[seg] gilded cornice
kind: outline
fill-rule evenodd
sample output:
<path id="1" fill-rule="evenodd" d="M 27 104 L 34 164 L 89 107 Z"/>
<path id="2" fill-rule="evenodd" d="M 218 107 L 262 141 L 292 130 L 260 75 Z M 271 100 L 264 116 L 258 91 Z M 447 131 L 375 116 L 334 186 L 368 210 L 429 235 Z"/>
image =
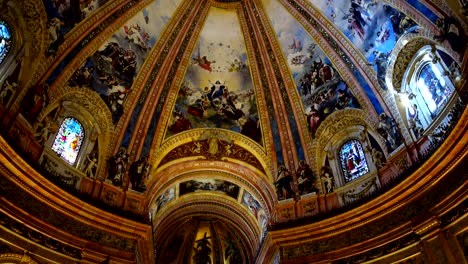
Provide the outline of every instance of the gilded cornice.
<path id="1" fill-rule="evenodd" d="M 128 251 L 132 251 L 135 245 L 135 240 L 144 238 L 146 237 L 149 226 L 121 218 L 93 207 L 87 204 L 67 193 L 58 187 L 52 184 L 32 168 L 13 151 L 4 140 L 0 137 L 0 172 L 3 177 L 0 177 L 2 194 L 13 199 L 5 201 L 4 206 L 12 207 L 13 205 L 42 220 L 35 220 L 39 225 L 51 226 L 72 235 L 88 240 L 115 248 Z"/>
<path id="2" fill-rule="evenodd" d="M 17 235 L 22 237 L 34 243 L 45 247 L 60 254 L 63 254 L 76 261 L 81 259 L 81 254 L 82 252 L 80 248 L 72 246 L 65 244 L 60 241 L 54 239 L 46 234 L 37 231 L 29 227 L 25 224 L 7 215 L 0 210 L 0 225 L 5 228 L 12 231 Z"/>
<path id="3" fill-rule="evenodd" d="M 30 264 L 37 264 L 31 257 L 27 255 L 27 252 L 24 252 L 26 253 L 22 255 L 13 253 L 4 253 L 0 254 L 0 261 L 3 263 L 11 263 Z"/>
<path id="4" fill-rule="evenodd" d="M 362 233 L 369 237 L 375 237 L 390 229 L 395 228 L 415 218 L 423 212 L 431 212 L 436 215 L 439 210 L 444 210 L 437 203 L 450 200 L 446 197 L 462 191 L 465 179 L 459 175 L 463 169 L 461 165 L 466 158 L 468 151 L 467 138 L 463 136 L 467 126 L 468 112 L 467 109 L 455 128 L 445 142 L 423 165 L 396 187 L 397 192 L 390 191 L 380 195 L 378 199 L 369 202 L 365 205 L 326 220 L 326 226 L 324 221 L 280 231 L 272 231 L 272 238 L 283 245 L 283 255 L 284 259 L 303 257 L 314 254 L 333 250 L 363 241 Z M 329 244 L 325 241 L 340 241 L 336 244 Z M 309 237 L 303 237 L 304 233 L 308 233 Z"/>

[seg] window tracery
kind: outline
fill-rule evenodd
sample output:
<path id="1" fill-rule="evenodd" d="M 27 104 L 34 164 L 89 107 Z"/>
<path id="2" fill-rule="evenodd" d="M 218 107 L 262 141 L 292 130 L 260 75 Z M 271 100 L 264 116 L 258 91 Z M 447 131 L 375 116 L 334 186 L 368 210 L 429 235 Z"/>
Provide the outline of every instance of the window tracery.
<path id="1" fill-rule="evenodd" d="M 83 127 L 80 122 L 76 119 L 72 117 L 66 117 L 63 121 L 57 134 L 55 138 L 52 146 L 52 150 L 71 165 L 75 165 L 85 135 Z"/>

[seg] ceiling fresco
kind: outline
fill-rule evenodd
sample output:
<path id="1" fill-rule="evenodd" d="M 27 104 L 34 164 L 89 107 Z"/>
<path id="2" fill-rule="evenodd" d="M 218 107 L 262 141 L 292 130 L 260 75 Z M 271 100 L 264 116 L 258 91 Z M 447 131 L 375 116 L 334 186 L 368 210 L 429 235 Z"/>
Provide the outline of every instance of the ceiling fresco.
<path id="1" fill-rule="evenodd" d="M 49 28 L 49 46 L 47 51 L 47 55 L 56 55 L 58 49 L 64 40 L 64 36 L 69 32 L 80 22 L 87 17 L 94 13 L 97 9 L 105 4 L 108 0 L 89 0 L 85 1 L 47 0 L 43 0 L 49 20 L 48 24 Z"/>
<path id="2" fill-rule="evenodd" d="M 173 115 L 168 126 L 166 137 L 194 128 L 225 128 L 243 134 L 258 142 L 261 142 L 261 132 L 258 125 L 259 121 L 253 85 L 248 64 L 244 41 L 236 11 L 211 7 L 192 55 L 191 61 L 186 71 L 183 83 L 179 89 L 178 97 L 173 111 Z"/>
<path id="3" fill-rule="evenodd" d="M 160 260 L 165 263 L 248 263 L 260 252 L 271 226 L 331 212 L 347 205 L 346 196 L 353 202 L 391 181 L 413 161 L 419 146 L 430 142 L 439 125 L 452 122 L 436 116 L 441 113 L 449 115 L 449 109 L 435 110 L 457 102 L 452 95 L 456 88 L 450 81 L 448 63 L 455 73 L 458 55 L 452 52 L 450 43 L 437 42 L 436 13 L 418 1 L 342 0 L 129 0 L 37 0 L 44 5 L 45 28 L 42 62 L 38 62 L 39 71 L 26 81 L 22 80 L 25 68 L 6 55 L 4 62 L 13 63 L 7 77 L 0 76 L 0 121 L 4 118 L 10 127 L 7 133 L 30 159 L 36 162 L 42 173 L 74 192 L 83 193 L 100 203 L 143 218 L 151 218 Z M 419 69 L 411 66 L 428 89 L 419 91 L 418 100 L 432 96 L 434 101 L 423 127 L 416 128 L 422 107 L 408 109 L 405 103 L 417 96 L 410 93 L 407 66 L 417 52 L 425 52 L 421 60 L 439 65 Z M 388 78 L 399 76 L 401 87 L 395 88 Z M 15 37 L 15 25 L 10 23 L 8 29 Z M 64 151 L 74 155 L 66 158 L 58 156 Z M 133 243 L 113 246 L 135 248 Z M 13 36 L 10 48 L 16 48 Z"/>
<path id="4" fill-rule="evenodd" d="M 265 7 L 273 26 L 278 40 L 288 64 L 302 102 L 304 110 L 307 116 L 310 134 L 314 137 L 317 129 L 321 122 L 329 115 L 335 111 L 346 108 L 360 108 L 360 105 L 348 87 L 323 51 L 305 30 L 289 12 L 277 1 L 264 1 Z"/>
<path id="5" fill-rule="evenodd" d="M 398 39 L 408 33 L 417 32 L 419 26 L 410 18 L 403 13 L 397 10 L 383 1 L 366 1 L 329 0 L 325 1 L 317 1 L 311 2 L 317 9 L 322 11 L 327 18 L 344 34 L 365 57 L 377 73 L 378 80 L 380 85 L 383 89 L 387 89 L 385 78 L 388 58 Z"/>
<path id="6" fill-rule="evenodd" d="M 127 22 L 107 40 L 103 44 L 96 53 L 89 57 L 86 61 L 72 77 L 69 82 L 70 87 L 75 87 L 75 86 L 92 89 L 98 93 L 107 104 L 112 114 L 113 123 L 117 123 L 123 113 L 123 106 L 129 93 L 132 91 L 133 82 L 151 49 L 155 44 L 159 36 L 170 17 L 177 7 L 180 1 L 155 1 Z"/>

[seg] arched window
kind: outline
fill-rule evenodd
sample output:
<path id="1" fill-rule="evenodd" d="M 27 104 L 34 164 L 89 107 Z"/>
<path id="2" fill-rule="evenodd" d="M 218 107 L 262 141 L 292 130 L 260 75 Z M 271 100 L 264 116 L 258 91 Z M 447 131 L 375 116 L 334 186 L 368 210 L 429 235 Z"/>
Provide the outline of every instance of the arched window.
<path id="1" fill-rule="evenodd" d="M 75 165 L 77 157 L 79 152 L 85 135 L 84 134 L 83 126 L 81 125 L 79 121 L 71 117 L 67 117 L 63 121 L 57 134 L 55 138 L 52 146 L 52 150 L 57 153 L 60 157 L 72 165 Z"/>
<path id="2" fill-rule="evenodd" d="M 422 68 L 418 77 L 416 89 L 416 93 L 420 95 L 421 101 L 420 103 L 423 107 L 430 115 L 433 119 L 435 117 L 447 102 L 449 98 L 452 94 L 454 90 L 453 85 L 447 85 L 446 80 L 442 77 L 442 73 L 437 64 L 428 63 Z"/>
<path id="3" fill-rule="evenodd" d="M 447 110 L 454 101 L 455 88 L 452 74 L 454 74 L 457 66 L 456 62 L 449 56 L 435 47 L 429 46 L 424 46 L 416 55 L 406 71 L 404 80 L 407 84 L 401 97 L 406 110 L 409 128 L 413 131 L 416 138 L 420 137 L 424 131 L 430 132 L 431 127 L 439 123 L 441 119 L 447 114 Z"/>
<path id="4" fill-rule="evenodd" d="M 12 44 L 12 39 L 10 30 L 8 26 L 5 21 L 0 21 L 0 64 L 2 63 L 4 59 L 8 54 L 11 48 Z"/>
<path id="5" fill-rule="evenodd" d="M 361 143 L 357 140 L 350 140 L 343 144 L 340 150 L 340 161 L 344 177 L 346 183 L 356 179 L 370 171 L 369 170 L 368 165 L 362 147 Z"/>

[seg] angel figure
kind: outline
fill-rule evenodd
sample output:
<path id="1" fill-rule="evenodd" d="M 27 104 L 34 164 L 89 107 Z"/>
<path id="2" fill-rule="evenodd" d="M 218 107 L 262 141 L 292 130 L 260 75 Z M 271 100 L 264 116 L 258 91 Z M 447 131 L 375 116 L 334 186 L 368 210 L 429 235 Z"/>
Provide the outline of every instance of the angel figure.
<path id="1" fill-rule="evenodd" d="M 203 69 L 208 70 L 206 71 L 212 72 L 211 64 L 214 63 L 216 63 L 217 62 L 213 60 L 213 61 L 208 60 L 206 56 L 201 56 L 200 53 L 200 49 L 198 46 L 198 53 L 197 57 L 193 59 L 195 64 L 197 64 Z"/>

